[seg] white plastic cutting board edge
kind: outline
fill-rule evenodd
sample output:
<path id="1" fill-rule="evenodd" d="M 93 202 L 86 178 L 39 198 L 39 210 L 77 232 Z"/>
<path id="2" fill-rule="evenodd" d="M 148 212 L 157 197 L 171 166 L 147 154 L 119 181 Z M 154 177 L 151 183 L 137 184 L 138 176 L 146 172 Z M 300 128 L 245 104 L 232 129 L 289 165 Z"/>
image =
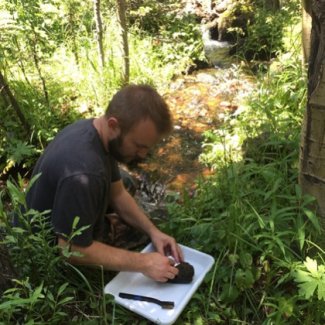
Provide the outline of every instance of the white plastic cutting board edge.
<path id="1" fill-rule="evenodd" d="M 129 272 L 120 272 L 104 287 L 104 293 L 113 295 L 116 302 L 128 309 L 144 317 L 157 324 L 168 325 L 173 324 L 181 313 L 192 296 L 195 292 L 214 263 L 214 259 L 212 256 L 180 244 L 183 252 L 185 261 L 193 265 L 195 272 L 193 280 L 190 284 L 159 283 L 145 276 L 141 273 Z M 119 292 L 124 292 L 133 294 L 149 296 L 161 300 L 174 301 L 175 305 L 174 309 L 163 309 L 158 305 L 154 303 L 124 299 L 118 296 Z M 150 244 L 144 248 L 143 253 L 154 251 L 152 244 Z"/>

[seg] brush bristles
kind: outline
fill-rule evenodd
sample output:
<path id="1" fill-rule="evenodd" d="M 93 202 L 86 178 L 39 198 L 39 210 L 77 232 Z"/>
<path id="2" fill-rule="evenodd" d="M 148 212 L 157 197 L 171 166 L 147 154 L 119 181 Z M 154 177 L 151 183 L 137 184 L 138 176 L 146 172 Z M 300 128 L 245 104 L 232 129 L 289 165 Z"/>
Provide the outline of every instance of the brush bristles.
<path id="1" fill-rule="evenodd" d="M 174 307 L 174 302 L 163 302 L 163 300 L 160 304 L 160 306 L 164 309 L 173 309 Z"/>

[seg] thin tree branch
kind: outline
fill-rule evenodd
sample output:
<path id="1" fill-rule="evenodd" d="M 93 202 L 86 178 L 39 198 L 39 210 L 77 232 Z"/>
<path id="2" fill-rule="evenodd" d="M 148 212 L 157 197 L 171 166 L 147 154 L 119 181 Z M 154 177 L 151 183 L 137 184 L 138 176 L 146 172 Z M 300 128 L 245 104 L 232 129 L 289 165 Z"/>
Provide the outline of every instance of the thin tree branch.
<path id="1" fill-rule="evenodd" d="M 5 101 L 9 101 L 10 104 L 14 110 L 17 116 L 25 130 L 28 135 L 30 134 L 31 130 L 31 128 L 24 115 L 17 101 L 6 82 L 4 77 L 0 70 L 0 93 L 3 97 Z"/>

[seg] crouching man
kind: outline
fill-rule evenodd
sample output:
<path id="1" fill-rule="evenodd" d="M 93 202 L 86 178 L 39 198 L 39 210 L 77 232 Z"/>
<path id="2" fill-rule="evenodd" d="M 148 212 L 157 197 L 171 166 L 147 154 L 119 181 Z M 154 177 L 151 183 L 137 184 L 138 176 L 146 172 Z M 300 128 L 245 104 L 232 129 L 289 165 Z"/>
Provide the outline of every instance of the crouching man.
<path id="1" fill-rule="evenodd" d="M 88 226 L 80 235 L 73 237 L 70 244 L 72 251 L 80 252 L 82 257 L 72 256 L 70 262 L 75 264 L 102 265 L 106 270 L 140 272 L 156 281 L 165 282 L 178 274 L 178 270 L 170 264 L 170 259 L 165 255 L 172 255 L 178 263 L 183 260 L 182 252 L 175 239 L 159 230 L 150 220 L 125 188 L 121 179 L 118 162 L 127 163 L 137 159 L 145 158 L 150 148 L 171 131 L 172 127 L 171 115 L 167 105 L 163 99 L 152 87 L 145 85 L 131 85 L 123 88 L 114 95 L 104 115 L 97 118 L 80 120 L 64 128 L 47 147 L 34 168 L 33 175 L 42 174 L 27 194 L 27 207 L 40 211 L 51 210 L 49 216 L 58 240 L 58 245 L 63 247 L 68 244 L 67 239 L 72 230 L 74 220 L 77 215 L 80 219 L 78 227 Z M 112 206 L 116 213 L 124 222 L 148 235 L 157 251 L 150 253 L 138 253 L 110 245 L 100 240 L 103 236 L 102 231 L 108 206 Z"/>

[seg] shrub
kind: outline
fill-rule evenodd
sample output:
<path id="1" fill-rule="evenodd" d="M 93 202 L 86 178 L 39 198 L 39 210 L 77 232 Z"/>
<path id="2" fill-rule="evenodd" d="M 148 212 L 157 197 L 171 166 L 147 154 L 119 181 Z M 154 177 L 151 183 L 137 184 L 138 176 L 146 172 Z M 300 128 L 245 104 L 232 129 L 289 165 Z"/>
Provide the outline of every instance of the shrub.
<path id="1" fill-rule="evenodd" d="M 9 324 L 13 323 L 34 324 L 61 324 L 73 319 L 74 323 L 80 323 L 86 320 L 101 318 L 103 323 L 107 322 L 110 316 L 106 314 L 107 302 L 103 294 L 104 274 L 102 269 L 89 271 L 78 268 L 67 263 L 65 257 L 73 254 L 66 249 L 62 252 L 55 243 L 55 235 L 46 215 L 48 211 L 43 213 L 32 210 L 26 210 L 26 193 L 33 184 L 37 178 L 33 179 L 25 190 L 23 181 L 20 177 L 17 184 L 10 180 L 7 181 L 7 193 L 1 192 L 0 217 L 0 229 L 4 236 L 1 244 L 7 248 L 13 265 L 17 273 L 16 278 L 12 280 L 12 287 L 4 292 L 0 300 L 0 323 Z M 75 219 L 75 228 L 68 240 L 83 229 L 77 229 L 78 219 Z M 13 224 L 15 218 L 17 225 Z M 88 272 L 87 277 L 83 274 Z"/>

